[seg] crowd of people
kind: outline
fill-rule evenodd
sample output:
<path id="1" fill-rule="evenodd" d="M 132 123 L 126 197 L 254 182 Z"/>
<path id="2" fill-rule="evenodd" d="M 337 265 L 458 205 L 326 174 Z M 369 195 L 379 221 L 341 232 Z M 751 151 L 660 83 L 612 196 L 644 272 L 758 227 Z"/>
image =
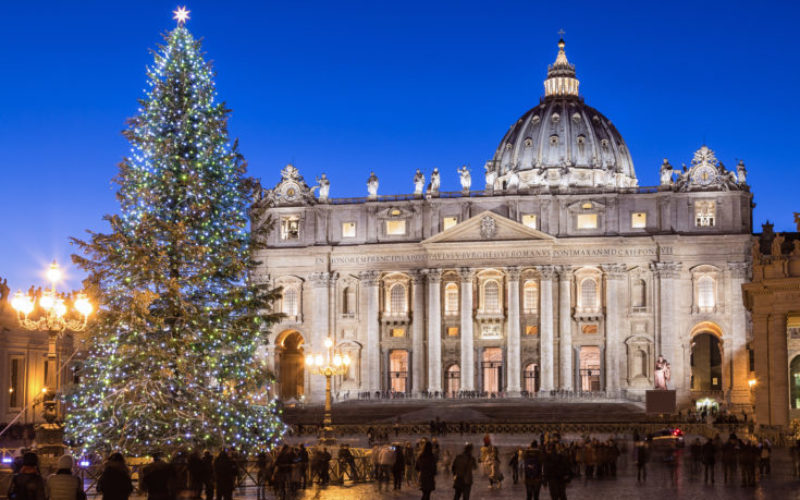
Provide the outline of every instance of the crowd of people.
<path id="1" fill-rule="evenodd" d="M 437 436 L 423 437 L 415 441 L 377 443 L 369 450 L 354 450 L 347 444 L 339 445 L 335 458 L 326 446 L 283 445 L 277 449 L 248 457 L 224 448 L 214 456 L 210 451 L 178 452 L 167 463 L 160 452 L 152 452 L 153 461 L 139 470 L 139 489 L 150 500 L 202 499 L 209 500 L 232 500 L 234 491 L 245 483 L 248 475 L 256 486 L 258 500 L 266 500 L 270 489 L 281 499 L 313 484 L 326 485 L 331 482 L 331 471 L 335 471 L 339 481 L 374 481 L 378 492 L 418 489 L 426 500 L 437 487 L 452 488 L 455 500 L 469 500 L 476 477 L 481 476 L 492 490 L 502 488 L 507 470 L 514 484 L 523 483 L 527 500 L 537 500 L 545 487 L 553 500 L 565 499 L 568 484 L 576 477 L 585 481 L 617 478 L 618 460 L 631 456 L 636 467 L 637 482 L 647 482 L 648 463 L 656 462 L 670 470 L 676 483 L 679 468 L 687 467 L 689 480 L 714 484 L 720 476 L 725 484 L 753 487 L 772 470 L 772 444 L 769 440 L 741 439 L 733 432 L 724 441 L 718 436 L 713 439 L 694 438 L 684 448 L 679 440 L 661 440 L 659 436 L 634 434 L 632 454 L 626 448 L 627 440 L 599 439 L 587 435 L 567 442 L 556 432 L 543 432 L 527 446 L 501 452 L 487 433 L 477 452 L 469 441 L 454 454 L 439 442 Z M 67 454 L 58 459 L 55 472 L 46 478 L 40 473 L 38 455 L 27 451 L 16 458 L 8 496 L 10 500 L 85 500 L 83 479 L 75 474 L 73 458 Z M 112 453 L 105 461 L 95 487 L 104 500 L 127 500 L 134 491 L 131 471 L 120 453 Z M 800 439 L 790 449 L 793 476 L 800 478 L 800 443 Z M 440 426 L 434 420 L 430 427 L 438 432 Z M 440 477 L 453 484 L 436 484 Z"/>

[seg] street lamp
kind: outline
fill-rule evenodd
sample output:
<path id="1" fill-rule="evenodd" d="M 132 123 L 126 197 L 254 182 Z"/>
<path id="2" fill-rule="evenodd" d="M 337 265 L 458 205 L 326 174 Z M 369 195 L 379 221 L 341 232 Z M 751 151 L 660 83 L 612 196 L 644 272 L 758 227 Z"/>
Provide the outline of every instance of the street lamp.
<path id="1" fill-rule="evenodd" d="M 342 375 L 346 373 L 351 363 L 351 361 L 348 355 L 343 356 L 338 353 L 334 353 L 334 343 L 331 337 L 324 339 L 325 353 L 309 353 L 306 357 L 306 365 L 312 374 L 322 375 L 326 377 L 326 387 L 325 404 L 323 418 L 323 427 L 320 437 L 320 443 L 325 444 L 331 444 L 335 443 L 334 432 L 332 426 L 332 409 L 331 386 L 331 378 L 336 375 Z"/>
<path id="2" fill-rule="evenodd" d="M 50 425 L 56 420 L 56 380 L 58 368 L 56 364 L 56 340 L 67 330 L 78 332 L 86 330 L 88 318 L 94 308 L 85 293 L 78 293 L 72 301 L 72 309 L 77 313 L 78 318 L 70 317 L 71 310 L 67 305 L 65 298 L 56 291 L 56 284 L 62 279 L 63 273 L 55 260 L 45 273 L 51 284 L 50 289 L 43 291 L 38 299 L 38 306 L 44 313 L 38 318 L 30 318 L 36 307 L 37 296 L 17 291 L 12 299 L 11 304 L 16 311 L 20 326 L 27 330 L 48 331 L 49 340 L 47 362 L 50 369 L 45 385 L 42 390 L 44 402 L 44 418 Z"/>

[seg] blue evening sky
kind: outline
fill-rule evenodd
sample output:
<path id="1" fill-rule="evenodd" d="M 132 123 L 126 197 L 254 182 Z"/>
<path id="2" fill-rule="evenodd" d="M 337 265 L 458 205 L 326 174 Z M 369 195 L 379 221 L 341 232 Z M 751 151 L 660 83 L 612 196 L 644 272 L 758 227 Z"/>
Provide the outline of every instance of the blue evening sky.
<path id="1" fill-rule="evenodd" d="M 555 60 L 558 29 L 566 30 L 567 56 L 576 67 L 585 101 L 611 118 L 629 145 L 641 186 L 658 184 L 658 167 L 665 156 L 678 168 L 705 141 L 729 168 L 744 158 L 756 201 L 755 228 L 768 218 L 782 231 L 794 230 L 792 211 L 800 211 L 796 192 L 800 171 L 798 167 L 800 44 L 797 40 L 800 5 L 796 2 L 599 2 L 425 1 L 253 2 L 192 0 L 189 29 L 205 39 L 204 49 L 215 64 L 219 95 L 233 110 L 229 132 L 239 138 L 251 172 L 270 187 L 278 181 L 280 168 L 292 161 L 310 182 L 323 171 L 331 178 L 331 196 L 364 196 L 370 169 L 379 174 L 381 194 L 412 192 L 413 170 L 440 167 L 444 191 L 458 189 L 457 166 L 469 164 L 477 178 L 510 124 L 539 101 L 547 65 Z M 163 31 L 171 29 L 175 1 L 81 2 L 3 2 L 0 18 L 0 57 L 4 76 L 0 82 L 0 195 L 4 216 L 0 238 L 0 273 L 14 289 L 40 283 L 42 270 L 51 259 L 69 262 L 68 236 L 81 236 L 85 229 L 105 230 L 101 215 L 117 211 L 111 179 L 129 147 L 120 132 L 134 113 L 146 81 L 144 70 Z M 72 267 L 69 285 L 78 286 L 80 272 Z"/>

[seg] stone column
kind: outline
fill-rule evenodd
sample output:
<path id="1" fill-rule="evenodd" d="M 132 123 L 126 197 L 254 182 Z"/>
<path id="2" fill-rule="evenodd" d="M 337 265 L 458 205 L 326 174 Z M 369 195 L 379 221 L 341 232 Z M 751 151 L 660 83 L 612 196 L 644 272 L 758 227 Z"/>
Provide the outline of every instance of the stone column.
<path id="1" fill-rule="evenodd" d="M 507 365 L 506 390 L 509 396 L 519 396 L 521 389 L 520 381 L 521 373 L 520 332 L 520 310 L 519 285 L 520 271 L 518 267 L 507 267 L 508 283 L 508 318 L 507 341 Z"/>
<path id="2" fill-rule="evenodd" d="M 376 271 L 366 271 L 359 274 L 366 297 L 366 342 L 365 367 L 364 388 L 372 393 L 380 390 L 380 343 L 379 320 L 379 293 L 380 273 Z"/>
<path id="3" fill-rule="evenodd" d="M 650 266 L 658 277 L 659 284 L 658 317 L 659 326 L 654 355 L 654 360 L 659 355 L 663 355 L 671 365 L 671 380 L 667 388 L 683 391 L 685 395 L 689 389 L 688 378 L 683 377 L 683 350 L 678 338 L 678 333 L 675 327 L 676 321 L 676 281 L 679 277 L 682 264 L 678 262 L 655 262 Z"/>
<path id="4" fill-rule="evenodd" d="M 425 327 L 424 321 L 425 315 L 424 274 L 420 271 L 415 271 L 411 273 L 412 279 L 412 294 L 413 298 L 412 319 L 412 335 L 411 378 L 413 394 L 418 394 L 425 389 L 424 375 L 425 369 L 424 337 Z"/>
<path id="5" fill-rule="evenodd" d="M 442 340 L 441 325 L 441 269 L 427 269 L 425 272 L 428 284 L 427 344 L 428 364 L 428 371 L 427 390 L 431 392 L 442 392 L 442 359 L 441 344 Z"/>
<path id="6" fill-rule="evenodd" d="M 605 298 L 606 308 L 605 313 L 606 343 L 606 368 L 605 372 L 606 386 L 606 391 L 617 393 L 620 389 L 620 347 L 622 343 L 622 317 L 625 293 L 624 288 L 624 279 L 626 275 L 627 268 L 626 264 L 611 264 L 602 266 L 606 279 L 605 288 L 606 294 Z"/>
<path id="7" fill-rule="evenodd" d="M 560 389 L 571 391 L 574 387 L 572 341 L 571 291 L 573 275 L 573 270 L 572 266 L 558 266 L 557 270 L 559 278 L 559 329 L 560 341 L 559 346 L 560 354 L 559 358 L 560 376 Z"/>
<path id="8" fill-rule="evenodd" d="M 324 339 L 331 335 L 329 319 L 329 295 L 330 273 L 326 272 L 316 272 L 309 275 L 309 279 L 312 289 L 311 313 L 312 317 L 312 325 L 311 336 L 309 344 L 310 350 L 314 352 L 325 352 Z M 323 401 L 325 396 L 325 377 L 312 375 L 310 379 L 310 394 L 309 396 L 312 401 Z"/>
<path id="9" fill-rule="evenodd" d="M 554 361 L 553 363 L 554 350 L 553 295 L 552 286 L 555 275 L 554 266 L 541 266 L 537 268 L 541 275 L 540 292 L 541 296 L 540 327 L 540 391 L 550 391 L 554 389 Z"/>
<path id="10" fill-rule="evenodd" d="M 749 371 L 749 356 L 747 350 L 746 316 L 742 294 L 742 284 L 747 280 L 750 269 L 748 262 L 729 262 L 728 266 L 730 278 L 730 302 L 726 306 L 730 312 L 731 322 L 731 341 L 729 345 L 731 352 L 729 357 L 732 361 L 732 379 L 730 383 L 731 399 L 734 404 L 748 404 L 750 400 L 750 390 L 747 382 Z"/>
<path id="11" fill-rule="evenodd" d="M 473 271 L 468 268 L 461 268 L 459 272 L 461 278 L 460 327 L 460 337 L 461 343 L 460 348 L 461 390 L 468 391 L 474 390 L 474 355 L 473 346 L 474 342 L 473 325 Z"/>

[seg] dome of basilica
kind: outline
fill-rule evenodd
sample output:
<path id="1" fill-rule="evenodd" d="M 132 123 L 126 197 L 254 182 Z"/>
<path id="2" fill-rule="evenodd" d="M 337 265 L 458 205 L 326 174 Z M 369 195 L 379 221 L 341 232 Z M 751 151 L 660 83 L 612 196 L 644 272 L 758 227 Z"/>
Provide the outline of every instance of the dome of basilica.
<path id="1" fill-rule="evenodd" d="M 485 165 L 488 187 L 498 190 L 508 190 L 544 187 L 558 187 L 564 189 L 573 187 L 622 188 L 635 187 L 637 183 L 632 158 L 619 132 L 607 118 L 595 109 L 585 104 L 578 92 L 579 83 L 573 65 L 568 62 L 564 49 L 564 41 L 560 40 L 557 58 L 554 64 L 548 67 L 548 75 L 544 83 L 545 93 L 539 105 L 528 111 L 512 125 L 500 143 L 492 160 Z"/>

